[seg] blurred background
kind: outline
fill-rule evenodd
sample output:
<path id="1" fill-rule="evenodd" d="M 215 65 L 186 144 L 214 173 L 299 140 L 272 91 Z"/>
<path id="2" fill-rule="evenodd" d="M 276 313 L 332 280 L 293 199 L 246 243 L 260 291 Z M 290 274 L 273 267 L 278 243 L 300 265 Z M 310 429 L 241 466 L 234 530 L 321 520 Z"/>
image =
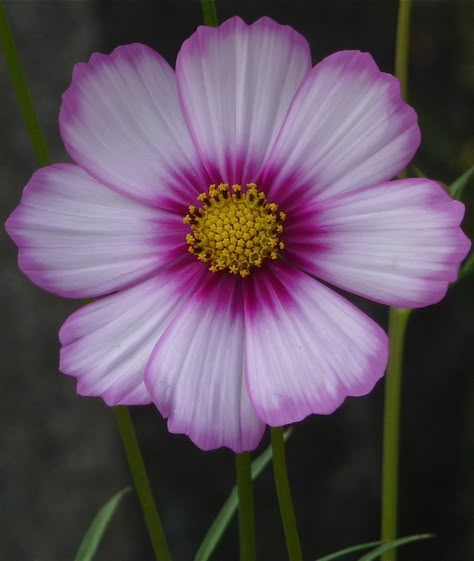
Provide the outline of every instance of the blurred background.
<path id="1" fill-rule="evenodd" d="M 76 397 L 74 381 L 58 373 L 58 330 L 64 319 L 81 304 L 51 296 L 31 284 L 16 268 L 16 248 L 0 229 L 0 561 L 71 561 L 86 529 L 99 506 L 130 481 L 112 413 L 100 400 Z M 400 561 L 469 561 L 474 559 L 474 379 L 472 369 L 474 330 L 474 281 L 458 282 L 440 304 L 414 313 L 409 324 L 403 385 L 400 502 L 400 534 L 434 532 L 437 539 L 400 549 Z M 202 21 L 198 0 L 7 0 L 6 8 L 54 162 L 69 161 L 59 137 L 57 119 L 62 94 L 69 84 L 74 63 L 86 61 L 94 51 L 109 52 L 117 45 L 137 41 L 151 45 L 173 65 L 181 44 Z M 305 558 L 309 561 L 342 547 L 379 538 L 383 381 L 369 397 L 348 400 L 332 417 L 314 416 L 297 426 L 286 448 Z M 409 100 L 417 109 L 424 140 L 414 162 L 425 174 L 449 184 L 474 161 L 474 44 L 473 40 L 474 4 L 468 0 L 415 0 L 412 21 L 412 43 L 409 78 Z M 186 437 L 167 434 L 165 422 L 151 406 L 132 410 L 175 561 L 189 561 L 234 482 L 233 456 L 227 449 L 203 454 Z M 238 13 L 249 23 L 266 14 L 304 34 L 311 44 L 314 62 L 339 49 L 369 50 L 383 71 L 393 71 L 397 1 L 307 0 L 216 1 L 220 21 Z M 0 56 L 0 144 L 0 219 L 2 224 L 19 201 L 22 188 L 37 167 L 3 60 Z M 97 556 L 98 561 L 151 561 L 153 557 L 134 496 L 128 495 L 115 518 Z M 256 483 L 258 553 L 261 560 L 285 561 L 286 553 L 270 467 Z M 215 556 L 216 561 L 238 560 L 237 524 L 232 524 Z M 356 303 L 386 327 L 387 309 L 355 298 Z M 473 236 L 473 212 L 466 216 L 464 229 Z"/>

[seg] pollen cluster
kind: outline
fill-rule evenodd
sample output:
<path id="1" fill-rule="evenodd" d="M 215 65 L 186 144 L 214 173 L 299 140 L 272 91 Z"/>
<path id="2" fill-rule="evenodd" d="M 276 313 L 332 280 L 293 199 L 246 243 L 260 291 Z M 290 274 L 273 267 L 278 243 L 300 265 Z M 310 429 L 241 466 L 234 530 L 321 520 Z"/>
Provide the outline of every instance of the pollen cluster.
<path id="1" fill-rule="evenodd" d="M 212 272 L 224 271 L 244 277 L 249 276 L 253 267 L 260 267 L 265 259 L 276 259 L 285 245 L 278 239 L 283 230 L 282 224 L 285 219 L 285 213 L 279 212 L 276 204 L 268 202 L 265 194 L 253 183 L 247 184 L 246 189 L 237 184 L 230 186 L 222 182 L 218 185 L 211 185 L 207 193 L 201 193 L 197 198 L 201 206 L 189 206 L 189 213 L 183 219 L 184 223 L 190 225 L 191 231 L 186 237 L 190 253 L 196 256 L 200 261 L 211 264 L 208 269 Z"/>

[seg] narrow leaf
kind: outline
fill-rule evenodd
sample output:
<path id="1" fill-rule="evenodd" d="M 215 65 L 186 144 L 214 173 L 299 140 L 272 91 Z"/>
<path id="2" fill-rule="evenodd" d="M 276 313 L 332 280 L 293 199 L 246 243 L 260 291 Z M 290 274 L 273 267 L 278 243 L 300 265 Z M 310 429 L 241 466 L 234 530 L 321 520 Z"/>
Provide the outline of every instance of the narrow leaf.
<path id="1" fill-rule="evenodd" d="M 406 544 L 425 539 L 433 538 L 434 536 L 431 534 L 420 534 L 397 539 L 379 546 L 371 552 L 362 557 L 357 561 L 373 561 L 379 558 L 383 554 L 391 550 L 399 547 Z"/>
<path id="2" fill-rule="evenodd" d="M 218 25 L 218 21 L 216 9 L 215 2 L 214 0 L 201 0 L 201 3 L 203 18 L 204 25 L 208 26 L 217 27 Z"/>
<path id="3" fill-rule="evenodd" d="M 420 168 L 414 165 L 410 165 L 410 170 L 413 171 L 416 176 L 420 178 L 426 178 L 426 176 L 420 169 Z"/>
<path id="4" fill-rule="evenodd" d="M 467 259 L 464 264 L 461 268 L 459 275 L 458 280 L 461 280 L 471 276 L 474 275 L 474 253 L 471 253 L 471 254 Z"/>
<path id="5" fill-rule="evenodd" d="M 315 561 L 332 561 L 339 558 L 344 556 L 355 552 L 372 548 L 381 544 L 381 541 L 372 541 L 374 542 L 369 542 L 346 548 L 333 553 L 318 559 Z"/>
<path id="6" fill-rule="evenodd" d="M 115 512 L 124 496 L 131 491 L 131 487 L 126 487 L 113 496 L 98 512 L 87 531 L 83 539 L 75 558 L 75 561 L 91 561 L 95 554 L 106 530 Z"/>
<path id="7" fill-rule="evenodd" d="M 34 152 L 39 165 L 44 166 L 49 165 L 50 161 L 44 136 L 38 119 L 25 75 L 18 53 L 7 15 L 4 1 L 0 0 L 0 45 L 3 51 L 6 63 L 14 89 L 15 95 L 28 131 Z"/>
<path id="8" fill-rule="evenodd" d="M 208 561 L 217 546 L 236 511 L 238 507 L 238 497 L 237 488 L 234 486 L 229 496 L 221 508 L 219 512 L 204 538 L 195 556 L 194 561 Z M 251 469 L 252 480 L 255 480 L 269 463 L 272 457 L 272 449 L 270 444 L 262 454 L 261 454 L 252 462 Z M 288 439 L 293 429 L 288 429 L 284 435 L 285 441 Z"/>
<path id="9" fill-rule="evenodd" d="M 450 185 L 449 190 L 452 197 L 457 200 L 462 200 L 465 192 L 468 186 L 472 184 L 474 177 L 474 165 L 466 171 Z"/>

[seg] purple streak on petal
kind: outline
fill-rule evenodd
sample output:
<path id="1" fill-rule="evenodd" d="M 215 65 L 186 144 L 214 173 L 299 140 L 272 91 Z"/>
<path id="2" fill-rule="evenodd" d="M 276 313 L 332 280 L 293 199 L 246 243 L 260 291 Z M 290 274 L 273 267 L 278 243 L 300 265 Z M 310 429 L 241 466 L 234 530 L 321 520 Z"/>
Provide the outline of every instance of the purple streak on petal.
<path id="1" fill-rule="evenodd" d="M 250 320 L 255 320 L 259 315 L 269 313 L 275 313 L 280 303 L 291 314 L 297 304 L 290 283 L 286 283 L 279 277 L 278 273 L 281 267 L 284 268 L 287 266 L 280 262 L 274 263 L 267 261 L 263 267 L 255 271 L 251 276 L 247 278 L 243 284 L 245 299 L 245 311 L 246 317 Z M 260 287 L 267 287 L 267 290 L 261 290 Z"/>
<path id="2" fill-rule="evenodd" d="M 300 268 L 341 288 L 385 304 L 408 307 L 419 307 L 436 303 L 444 297 L 449 283 L 456 280 L 460 263 L 469 251 L 470 243 L 459 226 L 464 213 L 464 206 L 451 198 L 437 183 L 426 179 L 409 179 L 384 183 L 344 194 L 308 206 L 292 217 L 285 232 L 287 242 L 286 255 L 290 261 Z"/>
<path id="3" fill-rule="evenodd" d="M 210 274 L 205 281 L 169 326 L 155 347 L 146 370 L 145 382 L 154 402 L 164 417 L 168 417 L 168 427 L 171 432 L 188 435 L 200 449 L 209 450 L 224 446 L 238 452 L 255 449 L 263 434 L 264 424 L 259 420 L 249 399 L 244 379 L 244 333 L 241 279 L 227 274 Z"/>
<path id="4" fill-rule="evenodd" d="M 313 196 L 322 200 L 338 194 L 390 179 L 406 166 L 413 156 L 419 144 L 420 138 L 416 112 L 401 99 L 399 81 L 393 76 L 380 72 L 370 55 L 356 51 L 342 51 L 326 58 L 314 68 L 301 85 L 294 99 L 267 163 L 264 178 L 268 173 L 272 179 L 269 195 L 273 198 L 284 198 L 289 191 L 300 190 L 302 185 L 311 187 Z M 275 169 L 280 171 L 276 176 Z"/>
<path id="5" fill-rule="evenodd" d="M 246 284 L 244 292 L 246 336 L 246 379 L 250 397 L 261 419 L 271 426 L 279 426 L 299 421 L 311 414 L 330 414 L 349 396 L 360 396 L 369 393 L 384 372 L 388 353 L 387 337 L 381 328 L 343 298 L 303 273 L 280 262 L 253 282 Z"/>
<path id="6" fill-rule="evenodd" d="M 165 329 L 180 310 L 208 273 L 198 262 L 189 256 L 166 271 L 131 288 L 100 299 L 80 309 L 67 319 L 60 331 L 61 350 L 60 371 L 77 379 L 77 390 L 80 395 L 102 397 L 108 405 L 129 405 L 150 403 L 151 399 L 144 385 L 145 368 L 154 347 Z"/>
<path id="7" fill-rule="evenodd" d="M 143 45 L 135 44 L 118 47 L 110 55 L 94 54 L 89 62 L 76 65 L 73 74 L 72 84 L 64 94 L 59 118 L 61 135 L 68 151 L 75 161 L 106 186 L 132 199 L 166 209 L 175 210 L 177 205 L 185 206 L 209 184 L 207 175 L 199 160 L 182 115 L 179 102 L 174 72 L 159 54 Z"/>
<path id="8" fill-rule="evenodd" d="M 208 172 L 213 177 L 223 177 L 228 182 L 246 183 L 254 181 L 270 151 L 297 88 L 311 67 L 309 46 L 304 38 L 289 27 L 280 25 L 268 18 L 262 18 L 249 27 L 239 18 L 233 17 L 217 28 L 201 27 L 183 44 L 177 60 L 177 75 L 179 92 L 185 118 L 197 149 Z"/>
<path id="9" fill-rule="evenodd" d="M 128 287 L 155 274 L 178 258 L 188 253 L 185 238 L 187 230 L 180 216 L 148 206 L 118 194 L 97 182 L 79 167 L 69 164 L 59 164 L 37 170 L 24 190 L 21 203 L 6 222 L 6 229 L 19 248 L 19 267 L 37 285 L 60 296 L 77 298 L 94 297 Z"/>

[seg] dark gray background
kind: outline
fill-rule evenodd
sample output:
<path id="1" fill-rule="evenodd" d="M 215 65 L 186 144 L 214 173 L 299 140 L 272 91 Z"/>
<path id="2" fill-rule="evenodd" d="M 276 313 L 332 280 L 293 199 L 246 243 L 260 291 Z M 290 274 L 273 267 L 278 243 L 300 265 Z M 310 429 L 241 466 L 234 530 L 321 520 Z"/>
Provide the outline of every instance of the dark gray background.
<path id="1" fill-rule="evenodd" d="M 111 410 L 97 400 L 76 397 L 74 381 L 59 374 L 57 330 L 63 321 L 80 304 L 54 297 L 33 286 L 16 268 L 16 248 L 0 230 L 0 365 L 0 561 L 71 561 L 85 529 L 98 507 L 129 480 Z M 469 561 L 474 559 L 474 384 L 472 375 L 473 307 L 473 282 L 457 284 L 441 304 L 415 312 L 409 327 L 404 378 L 400 532 L 404 534 L 426 531 L 437 533 L 436 541 L 408 547 L 399 555 L 402 561 Z M 116 45 L 134 41 L 148 43 L 173 63 L 181 43 L 201 23 L 200 4 L 193 0 L 164 1 L 10 0 L 6 5 L 54 162 L 68 160 L 58 135 L 57 118 L 61 94 L 68 87 L 74 63 L 87 60 L 93 51 L 110 52 Z M 298 425 L 288 447 L 288 461 L 306 560 L 310 560 L 346 545 L 378 538 L 383 382 L 369 397 L 350 400 L 331 417 L 313 417 Z M 415 162 L 430 175 L 448 183 L 473 161 L 474 47 L 472 43 L 473 3 L 466 1 L 415 1 L 409 98 L 418 111 L 425 140 Z M 233 457 L 227 450 L 203 454 L 184 437 L 169 435 L 159 414 L 150 407 L 133 411 L 175 560 L 190 561 L 200 540 L 233 483 Z M 233 1 L 218 2 L 220 19 L 239 13 L 250 22 L 265 14 L 293 26 L 310 40 L 315 62 L 330 52 L 347 48 L 370 51 L 383 70 L 392 71 L 397 4 L 393 1 Z M 2 223 L 19 201 L 21 190 L 37 166 L 11 89 L 4 62 L 0 56 L 0 112 L 1 134 L 0 167 L 0 217 Z M 104 561 L 147 561 L 153 558 L 134 497 L 128 497 L 113 523 L 96 559 Z M 269 469 L 256 486 L 259 559 L 276 561 L 287 559 Z M 237 528 L 233 525 L 215 557 L 217 561 L 237 560 Z M 385 325 L 387 309 L 360 301 L 356 302 Z M 472 232 L 472 215 L 467 217 L 466 228 Z"/>

